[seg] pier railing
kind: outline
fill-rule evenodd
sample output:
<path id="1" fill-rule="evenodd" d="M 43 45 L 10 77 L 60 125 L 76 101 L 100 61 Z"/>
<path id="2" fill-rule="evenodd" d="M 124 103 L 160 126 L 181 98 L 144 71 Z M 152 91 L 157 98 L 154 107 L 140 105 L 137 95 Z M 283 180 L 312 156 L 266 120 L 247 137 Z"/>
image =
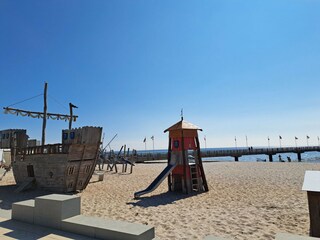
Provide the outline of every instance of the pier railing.
<path id="1" fill-rule="evenodd" d="M 298 154 L 298 159 L 301 160 L 301 154 L 305 152 L 309 152 L 316 151 L 320 152 L 320 146 L 304 146 L 300 147 L 296 147 L 268 148 L 249 148 L 229 149 L 213 150 L 209 150 L 201 149 L 201 158 L 226 157 L 234 157 L 237 162 L 239 157 L 247 155 L 269 155 L 269 161 L 272 161 L 272 156 L 277 154 L 284 153 L 294 153 Z M 149 153 L 137 154 L 133 160 L 136 162 L 140 162 L 158 160 L 167 160 L 167 153 L 159 153 L 155 154 Z"/>

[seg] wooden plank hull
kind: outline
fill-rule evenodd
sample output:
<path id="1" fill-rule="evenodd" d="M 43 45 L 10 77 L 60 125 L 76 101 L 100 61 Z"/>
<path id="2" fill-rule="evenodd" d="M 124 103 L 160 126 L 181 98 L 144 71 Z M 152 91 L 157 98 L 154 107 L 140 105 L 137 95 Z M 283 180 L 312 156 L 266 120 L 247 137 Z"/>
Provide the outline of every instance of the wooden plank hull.
<path id="1" fill-rule="evenodd" d="M 32 150 L 18 152 L 13 156 L 12 167 L 15 180 L 18 185 L 19 185 L 26 181 L 29 177 L 34 177 L 37 185 L 37 187 L 55 192 L 62 192 L 62 193 L 79 191 L 85 189 L 93 173 L 96 163 L 99 145 L 95 144 L 72 144 L 69 146 L 62 146 L 60 151 L 47 150 L 46 153 L 38 153 L 38 151 L 30 151 Z"/>

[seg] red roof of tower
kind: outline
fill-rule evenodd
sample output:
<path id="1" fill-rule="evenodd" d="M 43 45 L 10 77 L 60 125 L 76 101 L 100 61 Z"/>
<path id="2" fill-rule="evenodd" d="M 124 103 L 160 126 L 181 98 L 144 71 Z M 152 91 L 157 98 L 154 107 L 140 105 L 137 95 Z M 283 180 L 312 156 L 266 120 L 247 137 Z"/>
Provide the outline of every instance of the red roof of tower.
<path id="1" fill-rule="evenodd" d="M 165 132 L 173 130 L 198 130 L 202 131 L 202 129 L 195 125 L 186 121 L 182 120 L 181 120 L 164 131 Z"/>

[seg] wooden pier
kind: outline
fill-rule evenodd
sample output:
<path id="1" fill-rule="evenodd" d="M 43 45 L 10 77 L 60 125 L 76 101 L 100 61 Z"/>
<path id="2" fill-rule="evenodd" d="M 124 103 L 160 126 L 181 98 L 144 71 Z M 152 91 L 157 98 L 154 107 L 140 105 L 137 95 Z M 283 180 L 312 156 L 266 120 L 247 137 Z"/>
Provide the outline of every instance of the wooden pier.
<path id="1" fill-rule="evenodd" d="M 320 146 L 306 146 L 302 147 L 290 147 L 274 148 L 276 147 L 268 148 L 241 148 L 237 149 L 215 150 L 207 150 L 201 149 L 201 158 L 226 157 L 233 157 L 237 162 L 241 156 L 252 155 L 267 155 L 270 162 L 274 161 L 273 160 L 273 156 L 277 154 L 286 153 L 293 153 L 297 154 L 298 161 L 302 161 L 301 154 L 307 152 L 316 152 L 314 151 L 320 152 Z M 146 154 L 137 154 L 132 160 L 136 162 L 140 162 L 158 160 L 166 160 L 169 154 L 165 153 L 148 153 Z"/>

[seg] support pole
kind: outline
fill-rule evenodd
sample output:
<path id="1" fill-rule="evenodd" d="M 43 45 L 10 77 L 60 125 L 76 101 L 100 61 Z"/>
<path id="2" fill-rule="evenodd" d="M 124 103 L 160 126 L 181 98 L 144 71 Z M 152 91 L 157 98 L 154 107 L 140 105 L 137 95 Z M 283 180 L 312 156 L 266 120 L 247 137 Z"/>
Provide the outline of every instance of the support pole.
<path id="1" fill-rule="evenodd" d="M 269 162 L 273 162 L 273 155 L 270 154 L 269 157 Z"/>
<path id="2" fill-rule="evenodd" d="M 298 161 L 301 162 L 302 158 L 301 157 L 301 153 L 299 151 L 297 154 L 298 157 Z"/>
<path id="3" fill-rule="evenodd" d="M 171 138 L 169 135 L 169 140 L 168 153 L 168 157 L 167 155 L 168 161 L 168 166 L 171 162 Z M 171 172 L 168 176 L 168 185 L 169 191 L 170 191 L 174 190 L 172 188 L 172 174 Z"/>
<path id="4" fill-rule="evenodd" d="M 44 93 L 44 105 L 43 118 L 42 135 L 42 145 L 45 145 L 45 131 L 46 127 L 47 115 L 47 82 L 45 82 Z"/>

